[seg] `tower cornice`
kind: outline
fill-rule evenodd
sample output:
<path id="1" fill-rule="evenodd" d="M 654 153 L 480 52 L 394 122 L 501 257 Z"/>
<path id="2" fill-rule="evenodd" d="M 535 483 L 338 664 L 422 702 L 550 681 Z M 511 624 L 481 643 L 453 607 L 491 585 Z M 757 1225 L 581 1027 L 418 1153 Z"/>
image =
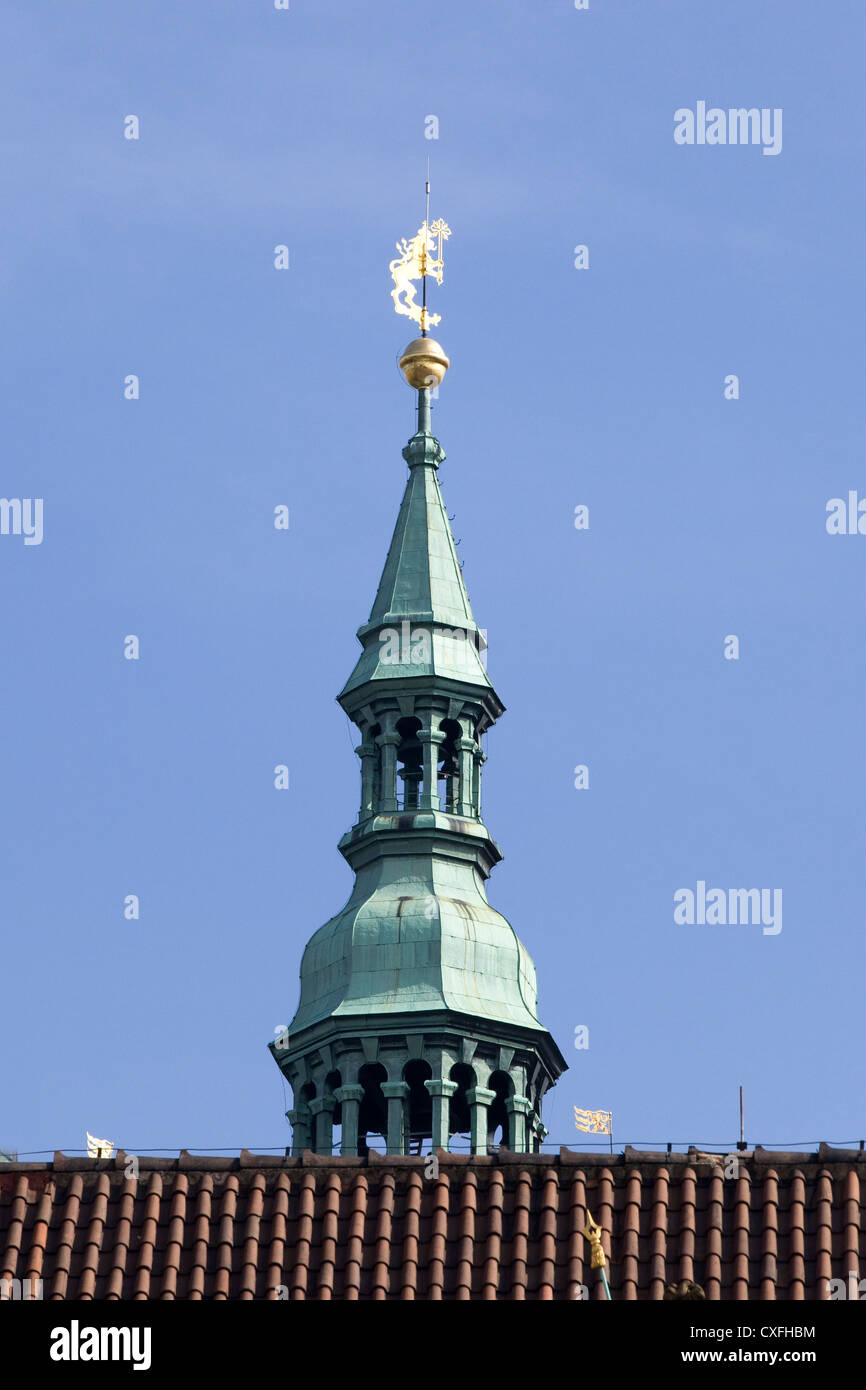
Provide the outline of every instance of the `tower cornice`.
<path id="1" fill-rule="evenodd" d="M 355 872 L 381 857 L 438 857 L 476 865 L 486 880 L 496 863 L 502 862 L 503 854 L 482 821 L 459 818 L 435 811 L 415 811 L 376 815 L 357 824 L 342 837 L 337 848 Z"/>
<path id="2" fill-rule="evenodd" d="M 385 678 L 371 679 L 349 690 L 345 690 L 337 697 L 340 705 L 352 720 L 362 710 L 379 713 L 388 706 L 405 713 L 410 713 L 416 701 L 424 699 L 445 705 L 449 718 L 456 718 L 460 710 L 467 706 L 475 707 L 482 724 L 478 732 L 483 733 L 505 713 L 505 707 L 491 685 L 484 687 L 433 671 L 411 675 L 404 674 L 406 667 Z M 406 709 L 401 709 L 401 699 L 410 701 Z"/>

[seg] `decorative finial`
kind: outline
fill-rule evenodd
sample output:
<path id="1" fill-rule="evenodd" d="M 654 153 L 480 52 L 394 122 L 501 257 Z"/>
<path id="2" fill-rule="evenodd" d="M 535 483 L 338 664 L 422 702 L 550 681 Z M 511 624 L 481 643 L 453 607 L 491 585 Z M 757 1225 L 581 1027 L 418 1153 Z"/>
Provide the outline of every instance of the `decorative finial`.
<path id="1" fill-rule="evenodd" d="M 416 235 L 408 240 L 402 238 L 395 244 L 400 256 L 391 261 L 389 268 L 395 287 L 391 292 L 396 312 L 409 317 L 421 327 L 421 337 L 408 345 L 400 360 L 400 366 L 409 384 L 419 390 L 439 386 L 451 362 L 439 343 L 428 337 L 428 328 L 441 322 L 441 315 L 429 313 L 426 302 L 427 277 L 432 276 L 440 286 L 443 278 L 442 244 L 450 235 L 450 229 L 441 218 L 431 224 L 429 220 L 429 201 L 430 187 L 428 166 L 425 218 Z M 422 304 L 416 304 L 417 289 L 414 282 L 420 279 L 422 287 Z"/>
<path id="2" fill-rule="evenodd" d="M 590 1244 L 591 1248 L 591 1268 L 604 1268 L 606 1263 L 605 1253 L 601 1242 L 602 1228 L 600 1224 L 595 1222 L 590 1212 L 587 1209 L 587 1224 L 581 1233 Z"/>
<path id="3" fill-rule="evenodd" d="M 591 1269 L 600 1269 L 606 1298 L 611 1301 L 611 1293 L 605 1269 L 606 1263 L 606 1258 L 602 1243 L 602 1228 L 600 1223 L 595 1222 L 588 1208 L 586 1211 L 587 1223 L 581 1233 L 590 1244 L 591 1250 Z"/>

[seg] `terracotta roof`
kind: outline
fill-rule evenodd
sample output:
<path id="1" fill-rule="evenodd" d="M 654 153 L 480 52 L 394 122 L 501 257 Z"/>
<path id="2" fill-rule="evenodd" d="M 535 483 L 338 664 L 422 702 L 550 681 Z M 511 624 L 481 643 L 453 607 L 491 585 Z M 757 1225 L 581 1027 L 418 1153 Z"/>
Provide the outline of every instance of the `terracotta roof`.
<path id="1" fill-rule="evenodd" d="M 125 1177 L 126 1154 L 109 1161 L 55 1155 L 54 1162 L 0 1164 L 0 1276 L 42 1278 L 44 1299 L 566 1299 L 604 1296 L 583 1235 L 587 1207 L 602 1226 L 613 1299 L 662 1299 L 667 1287 L 691 1281 L 710 1299 L 826 1299 L 826 1280 L 860 1274 L 863 1245 L 861 1204 L 866 1185 L 866 1153 L 821 1146 L 817 1153 L 781 1153 L 756 1149 L 740 1155 L 739 1177 L 724 1178 L 721 1155 L 652 1153 L 531 1155 L 502 1153 L 484 1158 L 438 1153 L 439 1176 L 424 1177 L 430 1156 L 349 1158 L 268 1156 L 139 1158 L 139 1178 Z"/>

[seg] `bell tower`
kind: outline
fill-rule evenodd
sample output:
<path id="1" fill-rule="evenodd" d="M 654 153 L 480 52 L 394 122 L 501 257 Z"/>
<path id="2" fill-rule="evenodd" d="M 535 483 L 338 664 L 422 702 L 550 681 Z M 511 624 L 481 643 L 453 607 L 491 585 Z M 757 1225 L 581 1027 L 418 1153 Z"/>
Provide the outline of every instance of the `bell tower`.
<path id="1" fill-rule="evenodd" d="M 337 700 L 359 731 L 360 801 L 356 820 L 338 844 L 356 879 L 346 907 L 311 936 L 301 961 L 299 1005 L 290 1027 L 269 1046 L 293 1092 L 293 1152 L 331 1153 L 338 1135 L 343 1155 L 365 1153 L 369 1134 L 383 1136 L 389 1154 L 448 1147 L 453 1135 L 482 1155 L 494 1139 L 515 1152 L 538 1150 L 544 1135 L 542 1099 L 567 1064 L 537 1015 L 536 968 L 510 923 L 487 901 L 486 881 L 502 854 L 482 821 L 483 736 L 505 710 L 486 672 L 484 638 L 473 617 L 437 475 L 446 453 L 431 431 L 430 398 L 451 363 L 427 329 L 440 320 L 426 308 L 426 277 L 442 278 L 442 242 L 450 233 L 444 222 L 429 224 L 429 213 L 415 238 L 396 244 L 401 256 L 391 264 L 396 309 L 417 321 L 422 331 L 400 358 L 401 369 L 417 396 L 417 428 L 402 452 L 409 476 L 370 618 L 357 633 L 363 651 Z M 416 279 L 423 284 L 423 303 L 414 304 Z"/>

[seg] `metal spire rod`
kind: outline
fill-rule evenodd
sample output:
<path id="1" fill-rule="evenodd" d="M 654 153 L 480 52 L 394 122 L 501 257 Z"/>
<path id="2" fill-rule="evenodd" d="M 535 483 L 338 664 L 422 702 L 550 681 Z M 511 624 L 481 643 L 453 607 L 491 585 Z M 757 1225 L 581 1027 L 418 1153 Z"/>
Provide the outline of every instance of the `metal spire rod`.
<path id="1" fill-rule="evenodd" d="M 426 273 L 427 255 L 427 241 L 429 237 L 430 169 L 430 159 L 428 154 L 426 167 L 424 234 L 425 238 L 422 256 L 422 299 L 421 332 L 422 339 L 427 337 L 426 319 L 427 321 L 426 306 L 427 277 Z M 425 386 L 418 390 L 417 433 L 429 433 L 431 428 L 430 415 L 430 392 Z"/>
<path id="2" fill-rule="evenodd" d="M 422 275 L 422 300 L 421 333 L 422 338 L 427 336 L 426 319 L 426 284 L 427 240 L 429 236 L 430 168 L 430 159 L 427 155 L 427 171 L 425 190 L 426 197 L 425 206 L 425 216 L 424 225 L 425 239 L 422 257 L 423 270 Z"/>

